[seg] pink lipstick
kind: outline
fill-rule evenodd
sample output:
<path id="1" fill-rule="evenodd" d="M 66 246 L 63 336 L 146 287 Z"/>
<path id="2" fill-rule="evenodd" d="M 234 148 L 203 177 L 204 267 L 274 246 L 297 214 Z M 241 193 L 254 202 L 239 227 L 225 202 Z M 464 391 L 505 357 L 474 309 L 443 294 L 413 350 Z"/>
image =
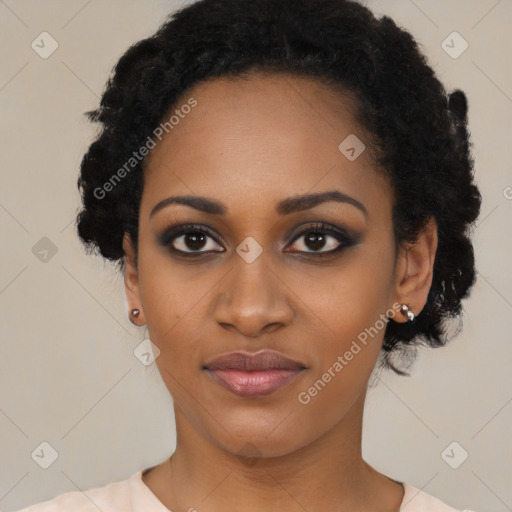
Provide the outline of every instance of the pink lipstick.
<path id="1" fill-rule="evenodd" d="M 217 383 L 239 396 L 247 397 L 268 395 L 282 388 L 297 378 L 306 367 L 303 363 L 288 358 L 278 352 L 269 350 L 264 350 L 253 354 L 241 352 L 233 352 L 222 355 L 210 361 L 203 367 Z"/>

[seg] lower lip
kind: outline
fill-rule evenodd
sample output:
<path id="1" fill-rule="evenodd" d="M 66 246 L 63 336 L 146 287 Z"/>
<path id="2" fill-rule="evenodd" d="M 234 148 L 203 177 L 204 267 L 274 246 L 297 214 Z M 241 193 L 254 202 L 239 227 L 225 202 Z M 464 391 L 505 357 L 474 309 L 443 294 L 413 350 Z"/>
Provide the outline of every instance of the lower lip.
<path id="1" fill-rule="evenodd" d="M 263 396 L 274 392 L 282 388 L 292 382 L 302 371 L 301 369 L 293 370 L 276 369 L 261 371 L 244 371 L 231 369 L 219 370 L 211 370 L 207 369 L 207 371 L 217 383 L 239 396 L 247 397 L 254 396 Z"/>

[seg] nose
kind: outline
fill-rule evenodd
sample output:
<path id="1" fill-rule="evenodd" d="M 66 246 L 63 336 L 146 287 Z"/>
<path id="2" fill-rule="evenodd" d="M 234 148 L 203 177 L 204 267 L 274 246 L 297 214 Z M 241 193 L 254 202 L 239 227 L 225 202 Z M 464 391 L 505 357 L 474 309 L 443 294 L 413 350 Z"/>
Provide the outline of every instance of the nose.
<path id="1" fill-rule="evenodd" d="M 224 328 L 230 331 L 237 332 L 247 337 L 257 337 L 266 333 L 270 333 L 291 323 L 294 315 L 288 300 L 289 289 L 280 277 L 267 264 L 264 258 L 261 257 L 249 264 L 241 258 L 236 261 L 233 268 L 221 282 L 223 284 L 217 290 L 217 296 L 214 308 L 214 320 Z"/>

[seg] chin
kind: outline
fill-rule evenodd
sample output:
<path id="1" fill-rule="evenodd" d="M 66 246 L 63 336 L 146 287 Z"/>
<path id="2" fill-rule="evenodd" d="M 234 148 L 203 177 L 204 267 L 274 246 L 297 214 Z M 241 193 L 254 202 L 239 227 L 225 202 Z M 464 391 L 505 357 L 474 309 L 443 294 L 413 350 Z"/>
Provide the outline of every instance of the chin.
<path id="1" fill-rule="evenodd" d="M 275 423 L 272 428 L 261 428 L 262 425 L 254 422 L 248 425 L 239 425 L 235 432 L 226 425 L 226 431 L 222 430 L 222 438 L 217 438 L 214 442 L 224 450 L 236 455 L 249 458 L 271 458 L 284 456 L 299 450 L 314 440 L 312 439 L 303 438 L 304 432 L 291 432 L 285 428 L 284 424 L 276 428 L 279 422 Z M 231 437 L 227 432 L 233 433 Z"/>

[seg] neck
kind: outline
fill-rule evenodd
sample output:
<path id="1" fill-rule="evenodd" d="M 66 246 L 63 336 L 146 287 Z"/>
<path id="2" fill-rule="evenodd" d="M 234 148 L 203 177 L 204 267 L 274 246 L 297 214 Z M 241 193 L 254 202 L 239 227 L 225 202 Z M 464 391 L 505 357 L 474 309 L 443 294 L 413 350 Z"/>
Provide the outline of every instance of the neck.
<path id="1" fill-rule="evenodd" d="M 171 510 L 199 510 L 206 512 L 232 510 L 235 505 L 247 512 L 276 511 L 286 510 L 311 512 L 329 510 L 350 510 L 354 512 L 362 510 L 398 510 L 403 492 L 400 486 L 377 472 L 363 460 L 361 452 L 361 440 L 364 394 L 340 423 L 308 445 L 274 456 L 250 457 L 257 451 L 253 445 L 246 444 L 244 453 L 249 457 L 243 457 L 214 443 L 197 431 L 180 409 L 175 407 L 177 435 L 177 446 L 172 458 L 159 466 L 159 476 L 155 473 L 152 485 L 148 485 L 162 502 Z"/>

